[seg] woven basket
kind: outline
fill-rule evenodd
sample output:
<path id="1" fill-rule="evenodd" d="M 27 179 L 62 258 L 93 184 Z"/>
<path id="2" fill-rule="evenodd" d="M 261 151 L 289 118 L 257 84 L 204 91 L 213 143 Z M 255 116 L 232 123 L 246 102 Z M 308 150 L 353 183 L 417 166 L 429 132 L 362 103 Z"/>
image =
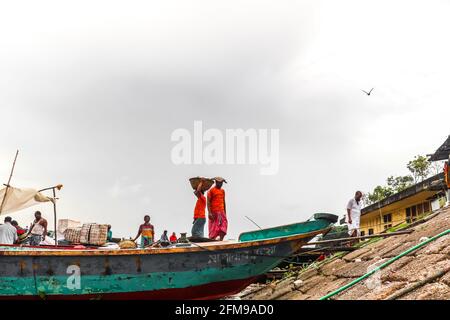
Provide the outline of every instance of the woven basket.
<path id="1" fill-rule="evenodd" d="M 104 224 L 86 223 L 88 224 L 83 224 L 80 234 L 80 243 L 84 244 L 97 245 L 103 245 L 105 244 L 107 239 L 108 225 Z"/>
<path id="2" fill-rule="evenodd" d="M 83 224 L 80 233 L 80 243 L 84 244 L 88 244 L 89 240 L 89 238 L 90 228 L 92 224 L 90 223 L 88 224 Z"/>
<path id="3" fill-rule="evenodd" d="M 209 190 L 212 186 L 214 184 L 214 180 L 208 178 L 200 177 L 194 177 L 189 179 L 191 186 L 194 190 L 197 190 L 197 188 L 201 181 L 203 180 L 202 188 L 201 188 L 203 192 L 205 192 Z"/>
<path id="4" fill-rule="evenodd" d="M 118 245 L 119 245 L 120 249 L 132 249 L 136 248 L 136 243 L 134 241 L 130 240 L 124 240 L 120 241 Z"/>
<path id="5" fill-rule="evenodd" d="M 89 244 L 94 245 L 104 245 L 107 241 L 108 225 L 106 224 L 96 224 L 91 227 L 90 235 Z"/>
<path id="6" fill-rule="evenodd" d="M 80 243 L 81 233 L 81 228 L 67 228 L 64 232 L 64 239 L 69 242 L 72 243 L 76 244 Z"/>

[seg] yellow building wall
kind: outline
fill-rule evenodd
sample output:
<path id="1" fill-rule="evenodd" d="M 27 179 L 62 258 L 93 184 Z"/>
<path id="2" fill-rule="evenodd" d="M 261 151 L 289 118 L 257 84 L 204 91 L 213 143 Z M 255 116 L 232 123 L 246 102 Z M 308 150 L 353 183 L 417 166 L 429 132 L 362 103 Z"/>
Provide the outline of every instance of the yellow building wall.
<path id="1" fill-rule="evenodd" d="M 360 227 L 360 231 L 366 235 L 368 235 L 371 228 L 374 234 L 384 231 L 386 226 L 392 225 L 392 227 L 400 224 L 406 222 L 406 208 L 419 205 L 423 203 L 428 203 L 429 210 L 421 215 L 431 212 L 431 203 L 426 199 L 433 195 L 433 192 L 429 191 L 424 191 L 411 197 L 398 201 L 387 206 L 367 213 L 361 216 Z M 391 213 L 391 221 L 384 224 L 383 216 Z M 416 218 L 421 216 L 418 211 Z"/>
<path id="2" fill-rule="evenodd" d="M 390 225 L 393 226 L 400 224 L 406 221 L 406 208 L 405 208 L 394 211 L 381 213 L 375 212 L 361 216 L 361 221 L 360 230 L 364 232 L 365 235 L 369 234 L 369 229 L 373 229 L 373 233 L 378 233 L 384 231 L 386 226 Z M 383 215 L 387 214 L 391 214 L 391 222 L 384 223 Z"/>

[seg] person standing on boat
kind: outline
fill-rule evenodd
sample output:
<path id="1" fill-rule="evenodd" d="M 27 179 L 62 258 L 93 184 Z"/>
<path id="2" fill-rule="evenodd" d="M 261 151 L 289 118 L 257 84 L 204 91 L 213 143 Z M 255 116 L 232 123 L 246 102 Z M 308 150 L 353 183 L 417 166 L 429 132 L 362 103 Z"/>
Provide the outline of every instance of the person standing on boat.
<path id="1" fill-rule="evenodd" d="M 194 210 L 194 217 L 193 224 L 191 232 L 193 237 L 197 237 L 202 238 L 204 237 L 204 228 L 206 221 L 206 217 L 205 213 L 206 207 L 206 198 L 202 189 L 203 181 L 201 181 L 194 192 L 197 198 L 197 201 Z"/>
<path id="2" fill-rule="evenodd" d="M 351 237 L 356 237 L 359 235 L 360 221 L 361 212 L 362 204 L 362 192 L 360 191 L 356 191 L 354 198 L 350 199 L 347 205 L 347 209 L 346 222 L 348 225 L 348 232 Z"/>
<path id="3" fill-rule="evenodd" d="M 35 214 L 35 219 L 30 228 L 30 230 L 27 235 L 28 237 L 31 233 L 30 240 L 30 245 L 34 246 L 38 246 L 41 242 L 45 240 L 47 233 L 47 220 L 43 218 L 40 211 L 36 211 Z"/>
<path id="4" fill-rule="evenodd" d="M 11 224 L 12 218 L 8 216 L 4 218 L 4 224 L 0 225 L 0 244 L 6 244 L 11 245 L 15 243 L 18 240 L 17 229 Z"/>
<path id="5" fill-rule="evenodd" d="M 141 235 L 141 240 L 140 247 L 143 248 L 153 243 L 154 235 L 154 227 L 150 222 L 150 216 L 145 214 L 144 219 L 144 223 L 140 225 L 137 236 L 135 237 L 133 241 L 136 241 Z"/>
<path id="6" fill-rule="evenodd" d="M 176 243 L 177 241 L 178 240 L 175 232 L 173 232 L 169 239 L 171 243 Z"/>
<path id="7" fill-rule="evenodd" d="M 108 225 L 107 234 L 107 240 L 108 242 L 112 242 L 112 234 L 111 225 Z"/>
<path id="8" fill-rule="evenodd" d="M 215 240 L 218 236 L 221 242 L 227 233 L 228 222 L 227 220 L 226 211 L 225 192 L 222 188 L 223 182 L 227 183 L 227 181 L 221 177 L 216 177 L 214 187 L 209 190 L 207 197 L 208 214 L 209 222 L 209 238 Z"/>

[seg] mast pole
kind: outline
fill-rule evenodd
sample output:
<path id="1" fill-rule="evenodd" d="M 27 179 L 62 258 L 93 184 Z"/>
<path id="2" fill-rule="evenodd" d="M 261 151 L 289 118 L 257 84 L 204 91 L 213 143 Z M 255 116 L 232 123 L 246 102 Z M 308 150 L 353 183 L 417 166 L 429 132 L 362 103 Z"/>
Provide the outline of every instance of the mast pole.
<path id="1" fill-rule="evenodd" d="M 19 150 L 17 150 L 15 156 L 8 181 L 6 185 L 5 193 L 4 194 L 0 207 L 0 215 L 2 211 L 5 201 L 6 201 L 7 193 L 10 187 L 10 184 L 15 167 L 16 161 L 18 156 Z"/>
<path id="2" fill-rule="evenodd" d="M 56 200 L 57 202 L 56 194 L 56 190 L 62 190 L 60 189 L 64 186 L 62 184 L 58 184 L 58 185 L 42 189 L 38 190 L 38 192 L 44 192 L 42 191 L 52 190 L 53 198 L 53 203 L 54 223 L 54 228 L 55 246 L 59 245 L 58 244 L 57 235 L 57 213 Z"/>
<path id="3" fill-rule="evenodd" d="M 55 187 L 53 187 L 52 192 L 53 190 L 53 194 L 54 202 L 53 200 L 54 217 L 54 228 L 55 246 L 59 245 L 58 244 L 57 235 L 57 219 L 56 202 L 56 194 Z"/>

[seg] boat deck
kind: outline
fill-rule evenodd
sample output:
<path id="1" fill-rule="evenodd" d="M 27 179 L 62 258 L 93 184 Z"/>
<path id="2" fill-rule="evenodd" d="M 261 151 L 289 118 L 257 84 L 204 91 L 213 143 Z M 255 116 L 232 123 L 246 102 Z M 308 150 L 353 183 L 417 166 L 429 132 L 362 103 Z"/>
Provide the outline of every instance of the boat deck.
<path id="1" fill-rule="evenodd" d="M 328 230 L 326 229 L 318 230 L 311 232 L 291 236 L 251 241 L 240 241 L 232 240 L 208 242 L 197 243 L 193 243 L 183 246 L 172 246 L 168 247 L 127 249 L 95 248 L 91 247 L 82 249 L 68 246 L 61 247 L 57 246 L 37 246 L 3 245 L 0 246 L 0 256 L 18 256 L 23 255 L 38 256 L 42 255 L 73 256 L 87 256 L 110 255 L 136 255 L 161 254 L 182 253 L 204 251 L 216 251 L 237 249 L 250 248 L 262 245 L 274 245 L 281 242 L 297 240 L 304 240 L 308 241 L 318 234 Z"/>

